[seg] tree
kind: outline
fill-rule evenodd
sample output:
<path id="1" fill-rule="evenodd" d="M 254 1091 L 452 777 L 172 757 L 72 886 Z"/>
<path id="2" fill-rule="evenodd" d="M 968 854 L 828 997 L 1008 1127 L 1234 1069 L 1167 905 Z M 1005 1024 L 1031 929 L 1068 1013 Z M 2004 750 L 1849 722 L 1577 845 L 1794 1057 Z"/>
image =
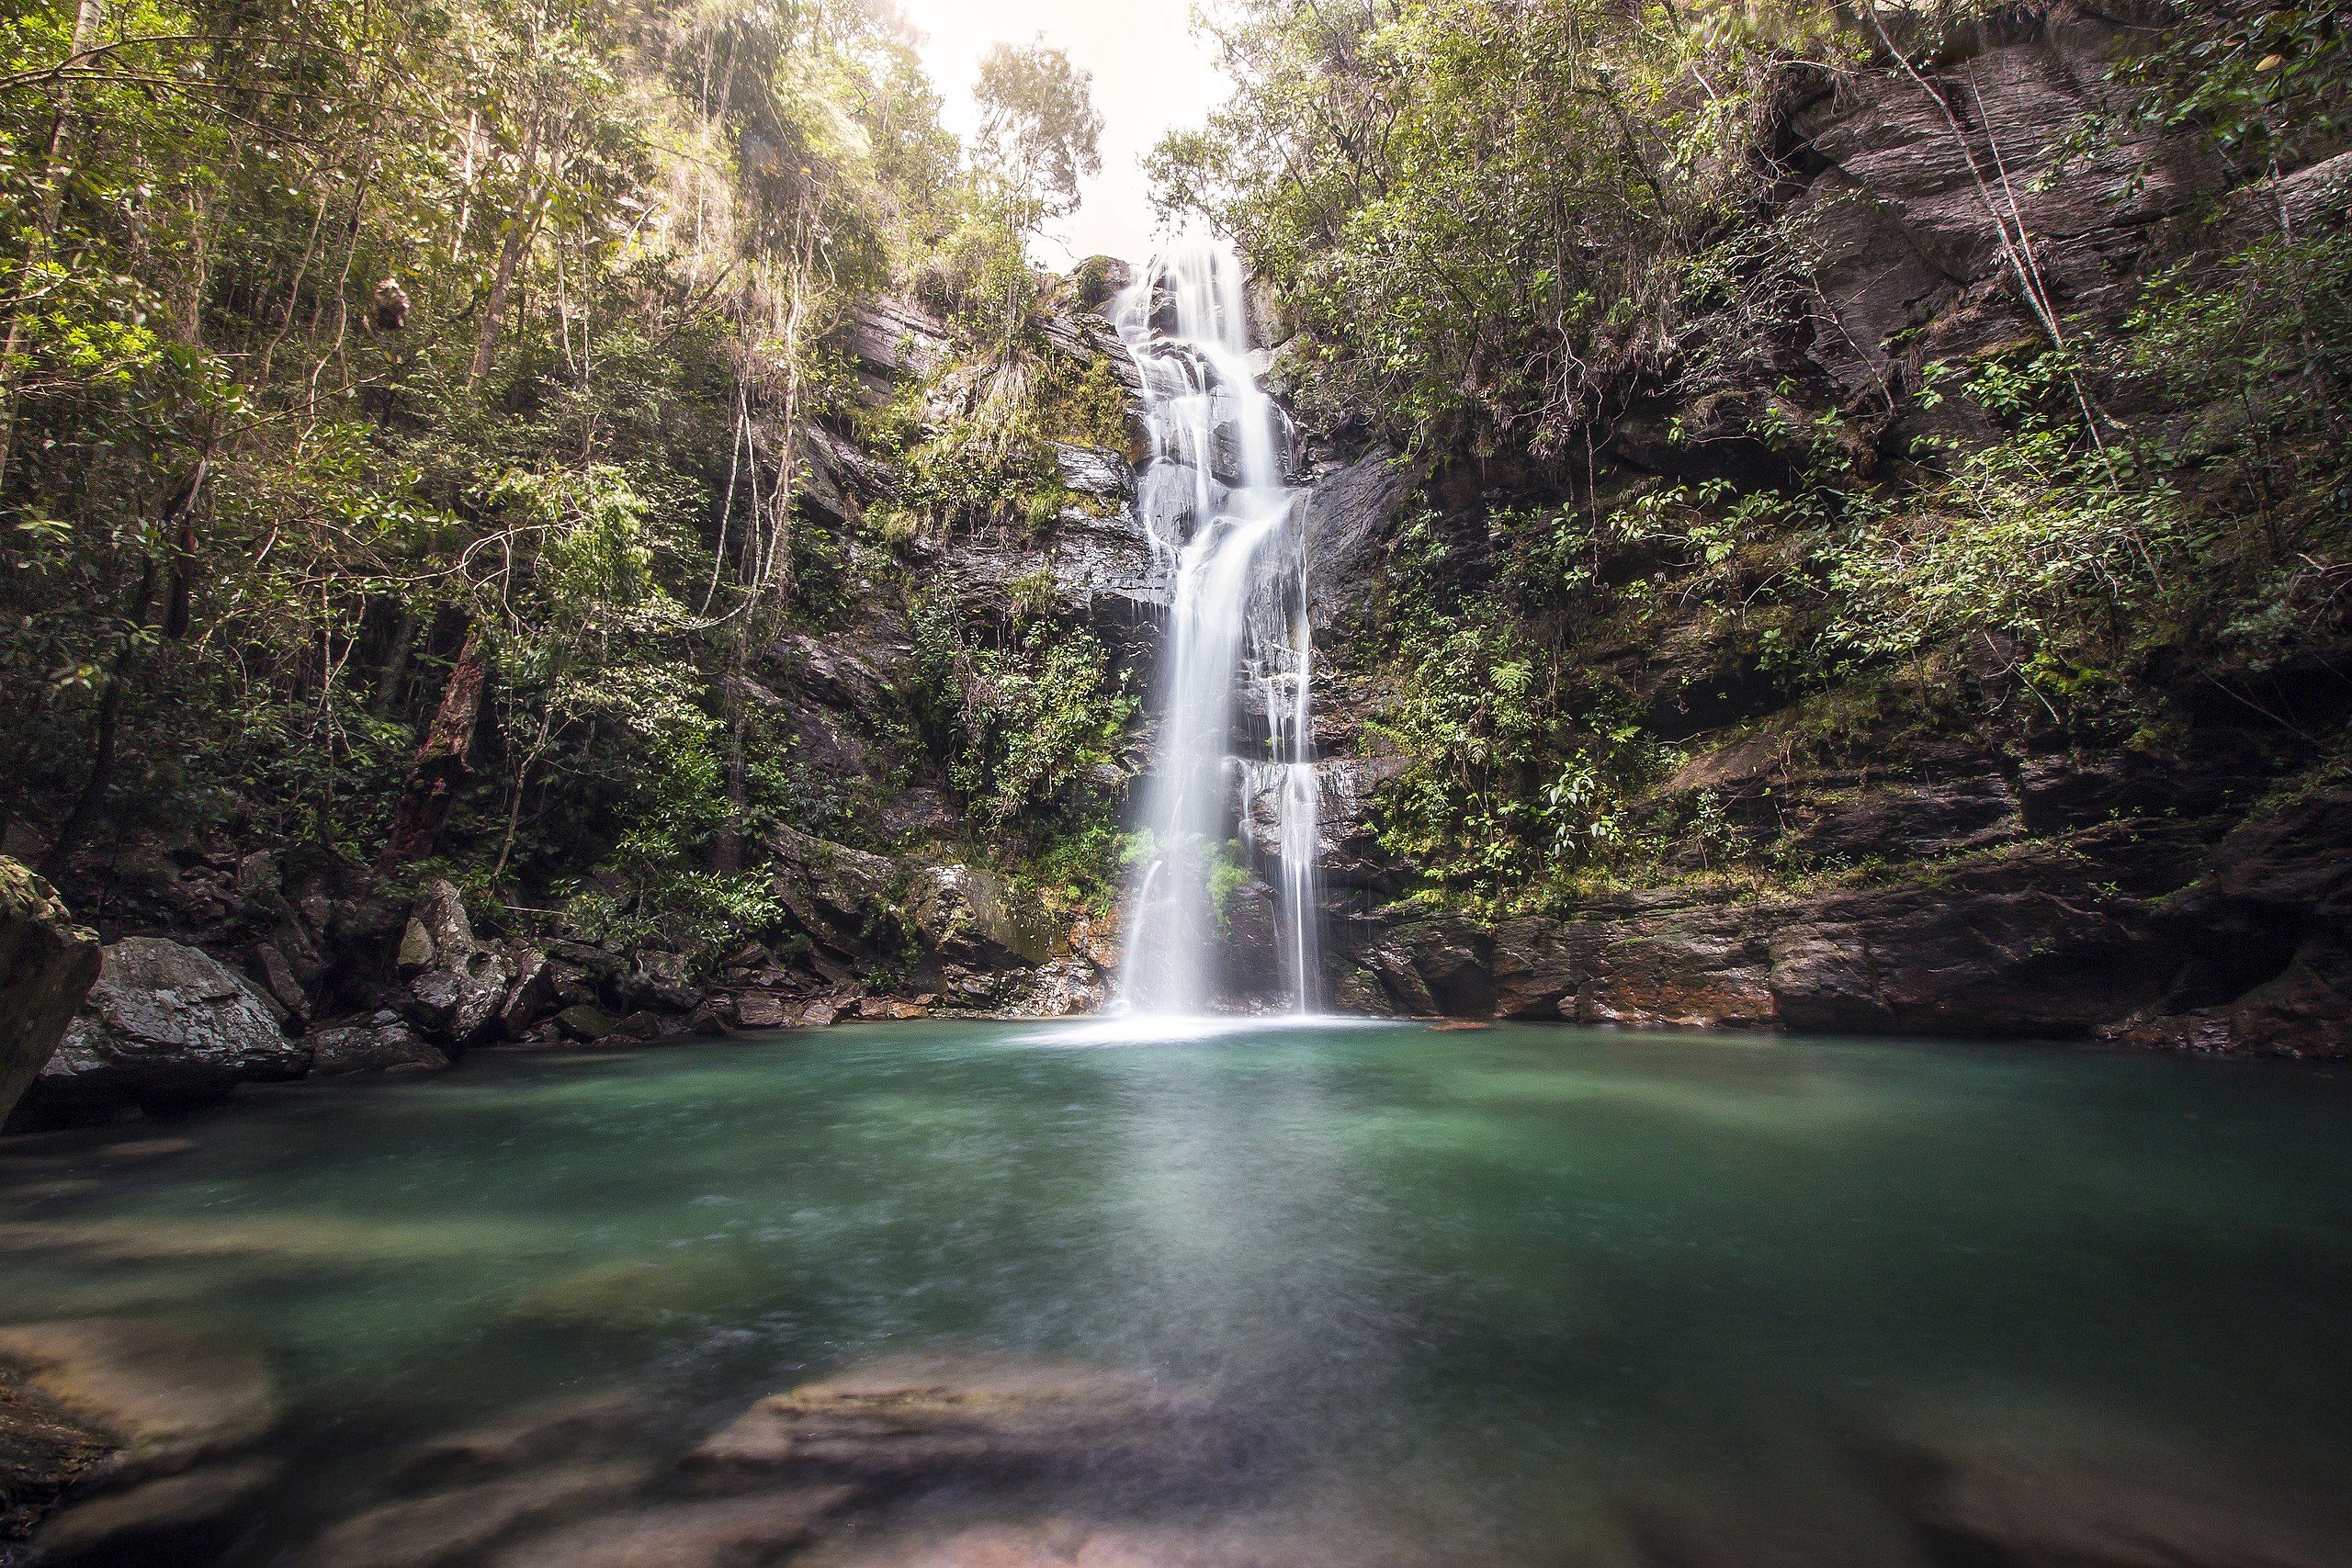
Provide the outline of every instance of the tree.
<path id="1" fill-rule="evenodd" d="M 1065 51 L 1037 42 L 1024 48 L 994 44 L 981 62 L 974 96 L 982 112 L 978 154 L 1013 208 L 1017 231 L 1028 235 L 1047 220 L 1067 216 L 1080 206 L 1079 180 L 1101 174 L 1099 139 L 1103 123 L 1091 98 L 1091 73 L 1073 65 Z"/>

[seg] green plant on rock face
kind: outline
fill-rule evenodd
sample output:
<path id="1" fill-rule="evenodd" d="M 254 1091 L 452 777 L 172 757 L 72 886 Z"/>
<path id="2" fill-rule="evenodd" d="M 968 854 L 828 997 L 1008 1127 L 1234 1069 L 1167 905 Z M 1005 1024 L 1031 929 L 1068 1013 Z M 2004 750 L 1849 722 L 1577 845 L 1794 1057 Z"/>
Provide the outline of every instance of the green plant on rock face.
<path id="1" fill-rule="evenodd" d="M 1209 865 L 1207 889 L 1215 923 L 1220 934 L 1228 934 L 1230 930 L 1230 905 L 1234 895 L 1250 883 L 1255 875 L 1245 859 L 1242 844 L 1237 840 L 1228 840 L 1218 846 Z"/>
<path id="2" fill-rule="evenodd" d="M 1079 446 L 1114 451 L 1125 450 L 1127 441 L 1127 395 L 1114 374 L 1108 359 L 1098 356 L 1088 361 L 1081 370 L 1066 360 L 1057 363 L 1041 389 L 1041 425 L 1057 438 Z"/>
<path id="3" fill-rule="evenodd" d="M 926 689 L 922 705 L 945 756 L 950 784 L 992 826 L 1002 828 L 1024 814 L 1046 807 L 1092 770 L 1115 767 L 1117 748 L 1138 707 L 1123 674 L 1114 677 L 1107 653 L 1091 631 L 1045 619 L 1038 609 L 1017 610 L 1010 637 L 1000 645 L 983 641 L 967 623 L 963 606 L 951 591 L 917 595 L 909 616 Z M 1050 605 L 1051 577 L 1043 573 L 1013 583 L 1015 602 Z"/>

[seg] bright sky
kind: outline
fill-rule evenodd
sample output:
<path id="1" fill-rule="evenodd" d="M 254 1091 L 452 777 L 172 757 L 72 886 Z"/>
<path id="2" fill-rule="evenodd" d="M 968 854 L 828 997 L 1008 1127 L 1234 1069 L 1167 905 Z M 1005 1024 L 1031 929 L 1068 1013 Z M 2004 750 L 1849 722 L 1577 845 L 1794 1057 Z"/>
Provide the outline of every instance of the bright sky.
<path id="1" fill-rule="evenodd" d="M 1036 260 L 1059 266 L 1097 253 L 1140 262 L 1155 248 L 1155 221 L 1139 161 L 1169 129 L 1197 126 L 1226 96 L 1228 85 L 1204 42 L 1191 36 L 1189 24 L 1193 0 L 899 0 L 907 20 L 927 36 L 919 47 L 926 70 L 945 100 L 944 120 L 968 144 L 978 122 L 970 95 L 979 59 L 993 42 L 1026 44 L 1042 33 L 1047 44 L 1066 50 L 1075 65 L 1091 72 L 1094 104 L 1105 121 L 1100 147 L 1103 173 L 1081 187 L 1081 205 L 1074 215 L 1051 224 Z"/>

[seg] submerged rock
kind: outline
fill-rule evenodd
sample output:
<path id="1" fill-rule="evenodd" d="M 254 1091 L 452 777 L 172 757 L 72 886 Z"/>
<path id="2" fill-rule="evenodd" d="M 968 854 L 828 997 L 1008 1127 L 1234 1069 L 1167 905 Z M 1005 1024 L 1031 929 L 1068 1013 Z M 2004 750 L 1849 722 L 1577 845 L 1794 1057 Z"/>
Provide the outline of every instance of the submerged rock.
<path id="1" fill-rule="evenodd" d="M 275 1427 L 282 1412 L 266 1367 L 255 1351 L 201 1332 L 152 1321 L 96 1318 L 0 1327 L 0 1364 L 14 1371 L 20 1387 L 121 1444 L 121 1449 L 89 1481 L 118 1488 L 148 1477 L 172 1474 L 249 1446 Z"/>
<path id="2" fill-rule="evenodd" d="M 19 1098 L 47 1063 L 100 971 L 101 951 L 95 934 L 76 926 L 49 884 L 13 860 L 0 859 L 0 1122 L 6 1122 Z"/>
<path id="3" fill-rule="evenodd" d="M 1128 1467 L 1168 1475 L 1222 1469 L 1236 1459 L 1240 1433 L 1209 1401 L 1145 1376 L 1077 1363 L 957 1356 L 893 1358 L 763 1400 L 687 1454 L 684 1464 L 723 1485 L 810 1472 L 876 1480 L 926 1481 L 973 1474 Z"/>
<path id="4" fill-rule="evenodd" d="M 394 1463 L 393 1473 L 401 1482 L 430 1483 L 468 1483 L 603 1450 L 625 1434 L 639 1405 L 638 1397 L 625 1390 L 535 1403 L 505 1413 L 483 1424 L 424 1440 L 405 1450 Z"/>
<path id="5" fill-rule="evenodd" d="M 206 1560 L 230 1544 L 248 1522 L 253 1506 L 269 1493 L 282 1468 L 276 1460 L 254 1459 L 205 1466 L 72 1503 L 58 1511 L 38 1534 L 35 1543 L 40 1568 L 131 1568 L 135 1564 L 154 1564 L 157 1568 Z"/>
<path id="6" fill-rule="evenodd" d="M 379 1506 L 344 1520 L 322 1535 L 298 1560 L 301 1568 L 431 1568 L 471 1558 L 526 1527 L 557 1517 L 598 1514 L 630 1496 L 647 1478 L 644 1467 L 619 1462 L 551 1468 Z"/>
<path id="7" fill-rule="evenodd" d="M 662 1505 L 589 1518 L 508 1548 L 493 1559 L 494 1568 L 731 1568 L 765 1562 L 807 1540 L 817 1522 L 856 1495 L 854 1486 L 830 1485 L 799 1488 L 736 1498 Z"/>
<path id="8" fill-rule="evenodd" d="M 2256 1494 L 2221 1472 L 2206 1459 L 2183 1453 L 2149 1434 L 2070 1409 L 1961 1403 L 1904 1412 L 1863 1438 L 1866 1451 L 1894 1481 L 1896 1496 L 1939 1562 L 1989 1564 L 1996 1568 L 2337 1568 L 2352 1560 L 2352 1535 L 2283 1509 L 2280 1498 Z"/>
<path id="9" fill-rule="evenodd" d="M 738 1310 L 758 1303 L 776 1287 L 774 1276 L 749 1256 L 714 1244 L 594 1264 L 538 1286 L 525 1296 L 517 1310 L 523 1317 L 556 1326 L 639 1332 L 659 1327 L 681 1316 L 701 1316 Z"/>
<path id="10" fill-rule="evenodd" d="M 308 1066 L 308 1052 L 287 1038 L 254 984 L 198 949 L 158 939 L 127 938 L 106 948 L 103 967 L 85 1004 L 27 1094 L 26 1107 L 37 1116 L 68 1121 L 103 1115 L 131 1104 L 153 1113 L 216 1102 L 242 1083 L 298 1077 Z"/>

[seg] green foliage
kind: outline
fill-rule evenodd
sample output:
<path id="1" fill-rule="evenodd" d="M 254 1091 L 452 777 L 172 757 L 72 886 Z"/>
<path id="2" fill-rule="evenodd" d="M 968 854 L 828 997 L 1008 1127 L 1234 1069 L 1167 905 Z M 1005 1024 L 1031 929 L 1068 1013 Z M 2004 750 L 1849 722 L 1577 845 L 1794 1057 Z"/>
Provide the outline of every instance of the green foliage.
<path id="1" fill-rule="evenodd" d="M 1164 210 L 1199 214 L 1235 237 L 1315 348 L 1301 359 L 1305 412 L 1328 423 L 1363 418 L 1402 437 L 1437 444 L 1453 436 L 1559 451 L 1626 367 L 1663 360 L 1678 267 L 1743 197 L 1755 120 L 1776 63 L 1815 31 L 1799 15 L 1708 7 L 1695 27 L 1672 6 L 1628 7 L 1578 0 L 1381 0 L 1357 8 L 1274 3 L 1240 8 L 1216 30 L 1239 89 L 1204 130 L 1168 137 L 1148 161 Z"/>
<path id="2" fill-rule="evenodd" d="M 1107 654 L 1091 631 L 1043 618 L 1040 606 L 1016 609 L 1011 634 L 993 643 L 967 621 L 963 606 L 951 592 L 918 595 L 910 608 L 918 663 L 927 684 L 926 708 L 945 756 L 948 778 L 959 795 L 984 821 L 998 828 L 1044 809 L 1076 791 L 1091 770 L 1115 767 L 1117 750 L 1138 705 L 1121 675 L 1114 678 Z"/>

